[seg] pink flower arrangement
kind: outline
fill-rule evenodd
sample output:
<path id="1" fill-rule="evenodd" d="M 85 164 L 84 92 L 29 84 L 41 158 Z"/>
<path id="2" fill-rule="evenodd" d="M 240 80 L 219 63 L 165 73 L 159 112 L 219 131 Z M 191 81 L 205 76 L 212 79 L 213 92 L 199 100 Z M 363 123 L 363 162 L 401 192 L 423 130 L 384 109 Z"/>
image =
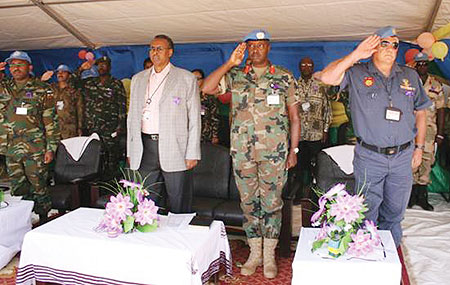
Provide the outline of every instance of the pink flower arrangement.
<path id="1" fill-rule="evenodd" d="M 155 204 L 151 199 L 146 197 L 150 194 L 142 185 L 144 183 L 138 183 L 125 179 L 123 179 L 113 185 L 108 184 L 106 188 L 116 193 L 116 196 L 111 196 L 110 200 L 106 205 L 103 218 L 97 228 L 98 231 L 106 231 L 110 237 L 117 237 L 119 234 L 132 232 L 136 229 L 142 232 L 147 232 L 154 231 L 157 227 L 158 217 L 157 212 L 159 208 Z M 134 178 L 141 177 L 134 172 Z"/>
<path id="2" fill-rule="evenodd" d="M 319 198 L 319 210 L 310 218 L 313 226 L 320 226 L 320 230 L 312 246 L 312 251 L 319 249 L 325 244 L 329 244 L 332 241 L 333 246 L 338 243 L 338 248 L 334 248 L 332 256 L 338 257 L 346 252 L 355 256 L 363 256 L 373 251 L 374 247 L 381 243 L 381 239 L 377 231 L 376 226 L 373 221 L 364 220 L 364 212 L 368 211 L 364 202 L 364 198 L 363 194 L 351 195 L 345 190 L 345 185 L 341 183 L 334 186 Z"/>

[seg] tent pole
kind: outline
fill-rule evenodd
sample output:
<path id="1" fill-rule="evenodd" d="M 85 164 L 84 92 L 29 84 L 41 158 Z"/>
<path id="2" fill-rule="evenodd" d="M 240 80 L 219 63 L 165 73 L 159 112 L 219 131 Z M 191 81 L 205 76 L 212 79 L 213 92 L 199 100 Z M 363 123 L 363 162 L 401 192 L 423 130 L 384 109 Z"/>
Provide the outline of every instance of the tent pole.
<path id="1" fill-rule="evenodd" d="M 32 4 L 33 3 L 49 16 L 75 37 L 83 43 L 87 47 L 93 49 L 95 48 L 95 44 L 92 42 L 72 25 L 62 17 L 55 11 L 49 7 L 42 3 L 42 0 L 31 0 Z"/>
<path id="2" fill-rule="evenodd" d="M 66 1 L 61 1 L 45 2 L 41 1 L 41 3 L 47 6 L 54 5 L 76 4 L 81 3 L 94 3 L 105 2 L 124 1 L 122 0 L 68 0 Z M 35 5 L 36 4 L 25 3 L 23 4 L 16 4 L 4 5 L 0 5 L 0 9 L 15 8 L 30 7 L 34 7 Z"/>
<path id="3" fill-rule="evenodd" d="M 427 32 L 431 32 L 431 30 L 434 24 L 439 10 L 442 3 L 442 0 L 437 0 L 434 7 L 433 11 L 425 31 Z"/>

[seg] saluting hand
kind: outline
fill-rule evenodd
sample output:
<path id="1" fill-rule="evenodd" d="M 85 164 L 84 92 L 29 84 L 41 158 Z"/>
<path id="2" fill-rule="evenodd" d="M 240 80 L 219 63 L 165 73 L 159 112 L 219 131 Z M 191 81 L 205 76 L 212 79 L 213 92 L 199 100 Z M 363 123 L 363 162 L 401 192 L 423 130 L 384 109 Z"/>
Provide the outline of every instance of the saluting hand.
<path id="1" fill-rule="evenodd" d="M 80 68 L 82 71 L 85 70 L 91 69 L 92 65 L 92 63 L 88 61 L 84 62 L 83 64 L 81 64 Z"/>
<path id="2" fill-rule="evenodd" d="M 41 81 L 45 82 L 46 81 L 47 81 L 53 76 L 54 72 L 52 71 L 46 71 L 41 77 Z"/>
<path id="3" fill-rule="evenodd" d="M 240 43 L 233 52 L 228 60 L 231 65 L 236 66 L 240 65 L 243 60 L 244 56 L 245 56 L 246 44 L 245 42 L 241 43 Z"/>
<path id="4" fill-rule="evenodd" d="M 354 52 L 354 54 L 358 57 L 358 61 L 360 59 L 365 59 L 371 57 L 376 51 L 376 49 L 380 42 L 380 37 L 377 35 L 371 35 L 361 42 L 358 46 Z"/>
<path id="5" fill-rule="evenodd" d="M 5 62 L 0 62 L 0 70 L 5 70 L 5 67 L 7 63 Z"/>

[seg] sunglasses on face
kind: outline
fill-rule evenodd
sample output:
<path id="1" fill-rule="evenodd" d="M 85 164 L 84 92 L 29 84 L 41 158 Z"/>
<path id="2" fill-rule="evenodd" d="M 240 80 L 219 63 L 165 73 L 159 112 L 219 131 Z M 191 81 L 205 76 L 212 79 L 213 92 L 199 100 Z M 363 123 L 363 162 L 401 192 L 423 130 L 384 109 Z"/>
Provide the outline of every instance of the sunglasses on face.
<path id="1" fill-rule="evenodd" d="M 392 42 L 384 40 L 380 42 L 380 46 L 383 48 L 387 48 L 390 44 L 394 50 L 398 49 L 399 45 L 399 42 Z"/>
<path id="2" fill-rule="evenodd" d="M 301 63 L 301 67 L 311 67 L 314 65 L 311 63 Z"/>

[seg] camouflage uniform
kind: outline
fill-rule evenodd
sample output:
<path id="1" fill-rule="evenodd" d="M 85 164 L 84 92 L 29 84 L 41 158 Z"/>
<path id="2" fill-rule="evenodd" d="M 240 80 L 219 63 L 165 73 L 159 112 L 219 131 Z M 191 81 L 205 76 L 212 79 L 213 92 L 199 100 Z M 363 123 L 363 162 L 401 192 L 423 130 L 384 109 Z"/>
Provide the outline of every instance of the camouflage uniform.
<path id="1" fill-rule="evenodd" d="M 328 131 L 331 119 L 331 105 L 327 96 L 327 87 L 320 82 L 313 78 L 307 81 L 300 78 L 298 81 L 298 92 L 300 97 L 299 110 L 299 115 L 301 118 L 301 141 L 320 141 L 323 137 L 323 133 Z"/>
<path id="2" fill-rule="evenodd" d="M 218 112 L 218 104 L 217 100 L 214 96 L 208 95 L 201 93 L 201 120 L 202 124 L 201 133 L 201 142 L 211 142 L 213 138 L 218 138 L 219 121 Z"/>
<path id="3" fill-rule="evenodd" d="M 118 136 L 112 137 L 111 135 L 119 129 L 125 131 L 126 115 L 126 94 L 122 82 L 117 79 L 110 77 L 103 85 L 99 77 L 86 79 L 83 90 L 84 90 L 85 113 L 84 120 L 84 129 L 90 134 L 96 132 L 101 138 L 105 147 L 106 157 L 105 173 L 114 176 L 118 173 L 119 165 L 119 161 L 122 157 L 124 150 L 120 149 L 119 140 Z"/>
<path id="4" fill-rule="evenodd" d="M 24 199 L 29 199 L 35 202 L 34 211 L 40 215 L 46 215 L 51 207 L 51 201 L 47 187 L 47 167 L 44 163 L 44 156 L 46 152 L 51 151 L 55 152 L 59 137 L 59 129 L 53 101 L 53 92 L 49 85 L 33 78 L 21 87 L 17 86 L 13 80 L 5 79 L 2 83 L 2 87 L 0 91 L 0 103 L 2 127 L 7 136 L 6 161 L 12 188 L 13 195 L 24 195 Z M 26 114 L 17 114 L 21 109 L 22 113 L 26 107 Z M 5 141 L 2 139 L 2 147 L 5 148 Z"/>
<path id="5" fill-rule="evenodd" d="M 430 74 L 424 84 L 424 88 L 428 96 L 432 102 L 432 106 L 426 109 L 426 120 L 427 126 L 425 140 L 425 148 L 423 152 L 421 165 L 413 171 L 414 184 L 425 185 L 430 184 L 430 174 L 432 166 L 435 160 L 434 148 L 435 138 L 437 134 L 437 110 L 445 107 L 445 101 L 442 84 L 431 75 Z"/>
<path id="6" fill-rule="evenodd" d="M 233 68 L 226 74 L 232 94 L 232 104 L 231 111 L 232 121 L 230 138 L 231 142 L 231 154 L 233 161 L 234 174 L 241 198 L 241 207 L 244 213 L 244 229 L 248 238 L 264 237 L 271 239 L 277 239 L 279 235 L 281 226 L 281 211 L 283 204 L 281 197 L 283 187 L 287 179 L 286 162 L 288 151 L 289 125 L 288 106 L 295 104 L 299 100 L 296 91 L 296 82 L 291 72 L 281 67 L 272 65 L 258 78 L 252 68 L 247 72 L 237 67 Z M 279 95 L 279 103 L 275 105 L 268 105 L 268 95 Z"/>
<path id="7" fill-rule="evenodd" d="M 60 133 L 61 139 L 65 139 L 78 136 L 81 129 L 83 125 L 83 114 L 84 112 L 83 101 L 79 91 L 76 90 L 72 87 L 70 85 L 62 89 L 58 87 L 58 83 L 53 83 L 52 87 L 54 94 L 54 98 L 55 106 L 59 121 Z"/>

